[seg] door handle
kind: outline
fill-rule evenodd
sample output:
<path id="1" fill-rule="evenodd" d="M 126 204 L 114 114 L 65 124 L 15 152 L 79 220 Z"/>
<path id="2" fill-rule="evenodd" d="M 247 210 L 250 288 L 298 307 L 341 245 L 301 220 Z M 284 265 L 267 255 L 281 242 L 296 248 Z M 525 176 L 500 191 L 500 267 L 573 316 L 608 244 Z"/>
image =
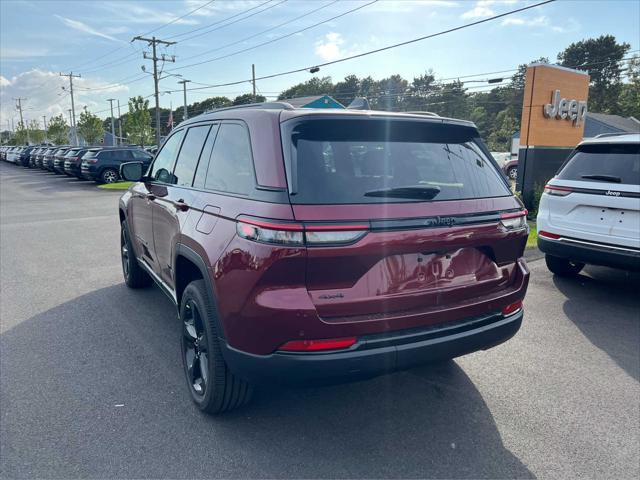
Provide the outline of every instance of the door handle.
<path id="1" fill-rule="evenodd" d="M 175 206 L 177 210 L 182 211 L 186 211 L 189 209 L 189 205 L 186 204 L 183 199 L 179 199 L 178 201 L 174 203 Z"/>

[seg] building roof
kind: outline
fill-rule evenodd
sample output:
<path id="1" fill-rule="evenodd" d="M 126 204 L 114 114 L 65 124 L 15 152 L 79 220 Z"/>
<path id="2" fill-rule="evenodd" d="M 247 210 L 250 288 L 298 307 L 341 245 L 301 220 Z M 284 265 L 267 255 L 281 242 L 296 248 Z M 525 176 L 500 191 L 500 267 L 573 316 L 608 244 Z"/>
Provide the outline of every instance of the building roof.
<path id="1" fill-rule="evenodd" d="M 295 108 L 314 107 L 320 107 L 325 106 L 328 108 L 344 108 L 344 106 L 331 97 L 327 95 L 319 95 L 313 96 L 300 97 L 289 99 L 282 100 Z"/>
<path id="2" fill-rule="evenodd" d="M 640 121 L 632 117 L 624 117 L 616 115 L 588 112 L 586 116 L 584 138 L 590 138 L 605 133 L 640 133 Z"/>
<path id="3" fill-rule="evenodd" d="M 626 134 L 610 135 L 604 135 L 600 137 L 591 138 L 583 140 L 579 145 L 592 144 L 619 144 L 636 143 L 640 143 L 640 133 L 634 133 L 630 134 L 624 133 Z"/>

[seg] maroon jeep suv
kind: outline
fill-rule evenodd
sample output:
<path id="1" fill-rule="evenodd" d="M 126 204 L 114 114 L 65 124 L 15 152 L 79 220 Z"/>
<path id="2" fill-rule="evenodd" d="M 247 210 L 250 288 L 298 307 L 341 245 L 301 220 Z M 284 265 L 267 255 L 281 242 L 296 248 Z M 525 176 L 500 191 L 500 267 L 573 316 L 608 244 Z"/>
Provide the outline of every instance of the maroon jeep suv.
<path id="1" fill-rule="evenodd" d="M 264 382 L 279 383 L 337 382 L 369 377 L 433 361 L 448 359 L 500 344 L 517 333 L 523 318 L 522 303 L 530 276 L 523 256 L 528 230 L 523 205 L 512 195 L 507 181 L 470 122 L 429 116 L 371 111 L 297 109 L 286 103 L 278 102 L 216 110 L 187 120 L 171 132 L 146 173 L 139 161 L 122 164 L 121 175 L 135 182 L 120 200 L 122 266 L 127 286 L 138 289 L 154 280 L 176 305 L 182 325 L 181 347 L 186 378 L 192 398 L 201 410 L 216 414 L 236 407 L 249 400 L 253 385 Z"/>

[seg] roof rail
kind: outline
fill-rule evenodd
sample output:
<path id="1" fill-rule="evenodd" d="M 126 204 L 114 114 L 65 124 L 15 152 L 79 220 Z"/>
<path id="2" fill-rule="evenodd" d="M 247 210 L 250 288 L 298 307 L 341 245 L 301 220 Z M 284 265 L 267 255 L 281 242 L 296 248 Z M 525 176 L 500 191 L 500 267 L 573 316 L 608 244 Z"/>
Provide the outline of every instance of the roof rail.
<path id="1" fill-rule="evenodd" d="M 275 110 L 293 110 L 294 108 L 291 104 L 281 101 L 277 101 L 271 102 L 256 103 L 237 105 L 208 110 L 202 113 L 201 115 L 223 111 L 238 109 L 249 108 L 274 109 Z"/>
<path id="2" fill-rule="evenodd" d="M 610 133 L 605 133 L 599 134 L 592 138 L 599 138 L 610 137 L 614 136 L 627 135 L 634 132 L 608 132 Z"/>
<path id="3" fill-rule="evenodd" d="M 441 116 L 436 113 L 427 111 L 409 111 L 405 112 L 401 112 L 404 113 L 417 115 L 430 116 L 439 117 Z"/>

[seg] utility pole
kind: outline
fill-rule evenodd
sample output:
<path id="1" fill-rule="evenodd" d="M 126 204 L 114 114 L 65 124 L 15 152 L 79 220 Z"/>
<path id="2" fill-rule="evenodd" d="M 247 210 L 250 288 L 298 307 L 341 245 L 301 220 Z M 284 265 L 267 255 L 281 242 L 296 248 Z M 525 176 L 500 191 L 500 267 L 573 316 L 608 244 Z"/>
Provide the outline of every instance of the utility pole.
<path id="1" fill-rule="evenodd" d="M 187 102 L 187 93 L 186 84 L 192 81 L 186 79 L 184 80 L 178 81 L 178 84 L 182 84 L 183 86 L 184 102 L 183 121 L 188 119 Z"/>
<path id="2" fill-rule="evenodd" d="M 69 121 L 71 126 L 72 125 L 73 127 L 72 118 L 72 109 L 68 109 L 69 117 Z"/>
<path id="3" fill-rule="evenodd" d="M 22 106 L 21 101 L 27 99 L 23 97 L 19 97 L 14 99 L 18 102 L 17 103 L 16 108 L 19 110 L 20 120 L 22 127 L 26 130 L 27 136 L 27 143 L 31 143 L 29 141 L 29 131 L 27 127 L 24 122 Z"/>
<path id="4" fill-rule="evenodd" d="M 111 114 L 111 131 L 115 144 L 116 147 L 117 145 L 117 141 L 116 141 L 114 124 L 113 107 L 113 101 L 116 99 L 111 98 L 106 100 L 110 102 Z"/>
<path id="5" fill-rule="evenodd" d="M 123 142 L 122 127 L 122 120 L 121 118 L 120 103 L 118 98 L 117 102 L 117 106 L 119 118 L 118 117 L 119 133 L 119 143 L 121 146 Z"/>
<path id="6" fill-rule="evenodd" d="M 255 64 L 252 64 L 252 75 L 253 95 L 253 102 L 255 103 L 257 99 L 256 96 L 256 89 L 255 70 Z"/>
<path id="7" fill-rule="evenodd" d="M 45 138 L 45 142 L 49 141 L 48 140 L 47 134 L 47 130 L 46 115 L 44 115 L 42 116 L 43 120 L 44 130 Z"/>
<path id="8" fill-rule="evenodd" d="M 81 78 L 81 75 L 75 75 L 71 72 L 68 74 L 64 74 L 60 72 L 59 75 L 62 76 L 68 76 L 70 85 L 71 107 L 72 116 L 71 119 L 71 123 L 73 134 L 73 143 L 76 147 L 78 144 L 76 127 L 75 108 L 74 102 L 73 83 L 73 78 Z"/>
<path id="9" fill-rule="evenodd" d="M 176 42 L 165 41 L 158 39 L 154 36 L 150 38 L 140 37 L 142 36 L 137 36 L 132 39 L 132 41 L 143 41 L 152 46 L 152 57 L 148 56 L 147 52 L 144 51 L 143 58 L 153 60 L 153 66 L 154 87 L 155 95 L 155 112 L 156 134 L 156 141 L 157 147 L 160 147 L 161 131 L 159 97 L 159 80 L 158 69 L 157 65 L 159 59 L 165 62 L 175 62 L 175 56 L 169 56 L 162 54 L 159 58 L 157 55 L 156 48 L 159 43 L 167 46 L 175 44 Z"/>

